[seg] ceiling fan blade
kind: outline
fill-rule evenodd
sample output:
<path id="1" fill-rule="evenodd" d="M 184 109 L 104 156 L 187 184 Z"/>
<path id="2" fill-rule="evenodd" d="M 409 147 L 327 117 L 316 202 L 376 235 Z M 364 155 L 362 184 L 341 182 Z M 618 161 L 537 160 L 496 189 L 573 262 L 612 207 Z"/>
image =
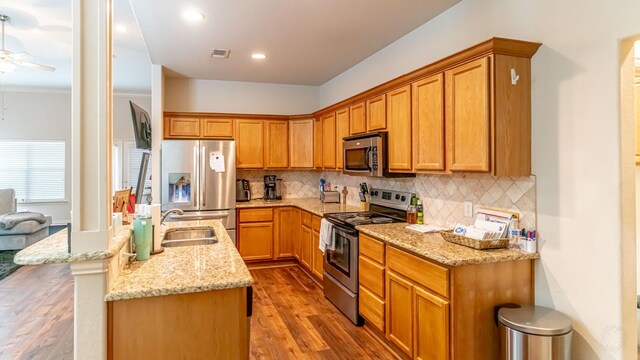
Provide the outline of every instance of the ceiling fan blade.
<path id="1" fill-rule="evenodd" d="M 11 53 L 7 55 L 7 57 L 13 60 L 23 60 L 27 59 L 32 58 L 34 57 L 30 54 L 26 52 L 20 52 L 18 53 Z"/>
<path id="2" fill-rule="evenodd" d="M 28 62 L 19 60 L 14 60 L 10 62 L 12 62 L 17 65 L 20 65 L 37 69 L 52 72 L 56 70 L 54 67 Z"/>

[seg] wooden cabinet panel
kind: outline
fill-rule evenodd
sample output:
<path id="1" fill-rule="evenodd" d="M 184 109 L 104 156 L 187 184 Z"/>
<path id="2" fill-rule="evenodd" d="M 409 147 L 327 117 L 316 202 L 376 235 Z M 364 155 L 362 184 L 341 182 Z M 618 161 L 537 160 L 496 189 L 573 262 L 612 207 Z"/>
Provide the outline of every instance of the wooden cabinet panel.
<path id="1" fill-rule="evenodd" d="M 288 127 L 288 121 L 280 120 L 267 120 L 265 126 L 265 141 L 266 145 L 265 152 L 265 168 L 287 168 L 289 165 L 289 150 Z"/>
<path id="2" fill-rule="evenodd" d="M 276 229 L 274 239 L 274 259 L 290 258 L 294 256 L 294 240 L 297 236 L 297 230 L 300 226 L 299 219 L 295 217 L 295 212 L 293 208 L 290 207 L 274 208 L 276 224 Z"/>
<path id="3" fill-rule="evenodd" d="M 312 243 L 313 263 L 312 271 L 314 275 L 315 275 L 321 279 L 323 278 L 323 268 L 324 254 L 319 248 L 319 233 L 312 230 L 312 235 L 313 239 Z"/>
<path id="4" fill-rule="evenodd" d="M 359 254 L 366 256 L 384 266 L 385 260 L 385 246 L 383 242 L 379 241 L 361 233 L 360 232 L 359 239 Z"/>
<path id="5" fill-rule="evenodd" d="M 238 250 L 243 259 L 248 261 L 253 260 L 269 260 L 273 258 L 273 223 L 269 222 L 267 223 L 264 222 L 260 223 L 240 223 L 238 226 Z"/>
<path id="6" fill-rule="evenodd" d="M 381 332 L 385 331 L 384 323 L 385 307 L 385 302 L 364 287 L 360 286 L 359 289 L 359 312 L 366 320 Z"/>
<path id="7" fill-rule="evenodd" d="M 416 82 L 412 84 L 412 121 L 413 143 L 413 170 L 418 171 L 427 171 L 431 170 L 440 171 L 445 170 L 445 151 L 444 138 L 445 134 L 444 119 L 444 75 L 441 73 Z"/>
<path id="8" fill-rule="evenodd" d="M 489 58 L 485 57 L 462 65 L 445 72 L 445 83 L 446 95 L 445 104 L 447 156 L 448 169 L 452 171 L 490 171 L 490 133 L 491 129 L 490 118 Z"/>
<path id="9" fill-rule="evenodd" d="M 293 241 L 294 257 L 300 262 L 301 248 L 302 227 L 301 218 L 301 210 L 297 209 L 298 208 L 293 208 L 293 214 L 292 225 L 294 229 L 293 236 Z"/>
<path id="10" fill-rule="evenodd" d="M 412 147 L 411 139 L 412 135 L 411 120 L 411 86 L 409 85 L 391 91 L 386 94 L 386 111 L 388 138 L 388 165 L 390 171 L 412 171 Z"/>
<path id="11" fill-rule="evenodd" d="M 384 278 L 385 270 L 384 266 L 378 264 L 361 255 L 359 258 L 359 281 L 360 285 L 365 287 L 378 297 L 384 298 L 385 294 L 384 290 L 385 276 Z"/>
<path id="12" fill-rule="evenodd" d="M 273 208 L 255 208 L 253 209 L 240 209 L 239 211 L 238 218 L 240 223 L 253 222 L 268 222 L 273 220 Z"/>
<path id="13" fill-rule="evenodd" d="M 301 211 L 301 220 L 302 226 L 304 226 L 308 228 L 311 228 L 312 224 L 312 216 L 309 212 L 303 211 Z"/>
<path id="14" fill-rule="evenodd" d="M 233 138 L 234 134 L 234 123 L 233 119 L 227 119 L 223 118 L 219 119 L 213 118 L 202 118 L 202 138 L 222 138 L 226 139 Z"/>
<path id="15" fill-rule="evenodd" d="M 314 168 L 321 169 L 323 165 L 323 123 L 321 118 L 319 118 L 314 120 Z"/>
<path id="16" fill-rule="evenodd" d="M 409 282 L 388 271 L 386 275 L 386 335 L 389 340 L 411 357 L 413 352 L 413 308 L 412 304 L 413 292 L 413 285 Z"/>
<path id="17" fill-rule="evenodd" d="M 312 231 L 306 227 L 301 227 L 301 247 L 300 256 L 301 264 L 308 269 L 312 269 Z"/>
<path id="18" fill-rule="evenodd" d="M 289 122 L 290 162 L 290 168 L 314 168 L 314 119 L 307 119 L 305 120 L 294 120 Z"/>
<path id="19" fill-rule="evenodd" d="M 201 133 L 201 129 L 200 128 L 201 122 L 199 118 L 187 117 L 169 117 L 165 118 L 164 129 L 164 138 L 196 138 L 200 137 Z"/>
<path id="20" fill-rule="evenodd" d="M 349 108 L 344 108 L 336 111 L 336 167 L 338 170 L 343 169 L 343 138 L 349 136 Z"/>
<path id="21" fill-rule="evenodd" d="M 312 215 L 311 228 L 312 226 L 313 231 L 318 232 L 318 234 L 320 230 L 320 226 L 322 218 L 318 216 L 314 215 Z"/>
<path id="22" fill-rule="evenodd" d="M 429 360 L 449 360 L 449 303 L 446 301 L 416 286 L 414 288 L 414 352 L 414 359 Z"/>
<path id="23" fill-rule="evenodd" d="M 350 124 L 349 129 L 351 135 L 361 134 L 367 132 L 366 115 L 366 102 L 360 102 L 349 107 L 350 114 L 349 119 Z"/>
<path id="24" fill-rule="evenodd" d="M 236 121 L 236 156 L 237 168 L 241 168 L 248 169 L 253 168 L 255 169 L 264 167 L 264 121 L 260 120 L 251 120 L 241 119 Z"/>
<path id="25" fill-rule="evenodd" d="M 323 168 L 328 169 L 336 169 L 336 123 L 335 112 L 327 115 L 323 116 L 323 150 Z"/>
<path id="26" fill-rule="evenodd" d="M 449 291 L 448 282 L 449 269 L 428 261 L 424 260 L 390 246 L 387 249 L 387 268 L 412 280 L 448 298 Z"/>
<path id="27" fill-rule="evenodd" d="M 382 94 L 366 101 L 366 107 L 367 131 L 382 130 L 386 129 L 386 95 Z"/>

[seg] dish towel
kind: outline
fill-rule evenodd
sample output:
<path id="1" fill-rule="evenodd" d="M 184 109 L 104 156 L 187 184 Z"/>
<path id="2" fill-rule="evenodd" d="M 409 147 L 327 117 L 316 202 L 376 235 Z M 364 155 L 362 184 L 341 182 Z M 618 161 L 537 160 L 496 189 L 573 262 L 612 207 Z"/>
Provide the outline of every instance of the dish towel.
<path id="1" fill-rule="evenodd" d="M 323 218 L 320 225 L 319 242 L 319 248 L 323 253 L 327 250 L 335 250 L 335 239 L 333 236 L 333 226 L 330 222 Z"/>

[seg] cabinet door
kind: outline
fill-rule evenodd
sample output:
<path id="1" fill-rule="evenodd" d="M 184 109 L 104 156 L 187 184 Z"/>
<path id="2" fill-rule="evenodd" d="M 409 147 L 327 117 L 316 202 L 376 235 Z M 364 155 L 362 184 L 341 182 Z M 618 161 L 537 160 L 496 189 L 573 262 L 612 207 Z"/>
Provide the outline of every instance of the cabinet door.
<path id="1" fill-rule="evenodd" d="M 388 140 L 388 162 L 390 171 L 412 171 L 411 124 L 411 86 L 408 85 L 401 88 L 391 91 L 386 94 L 386 100 Z"/>
<path id="2" fill-rule="evenodd" d="M 287 168 L 289 165 L 289 150 L 288 127 L 288 121 L 284 120 L 268 120 L 266 123 L 265 142 L 266 140 L 265 156 L 266 168 Z"/>
<path id="3" fill-rule="evenodd" d="M 293 246 L 294 256 L 299 262 L 301 258 L 300 254 L 301 250 L 302 225 L 301 218 L 301 212 L 298 208 L 293 208 L 293 212 L 292 227 L 294 228 L 293 237 Z"/>
<path id="4" fill-rule="evenodd" d="M 274 237 L 274 259 L 288 258 L 294 256 L 294 239 L 296 236 L 296 223 L 299 227 L 299 218 L 297 224 L 293 208 L 285 207 L 287 208 L 275 208 L 276 216 L 276 229 Z"/>
<path id="5" fill-rule="evenodd" d="M 489 57 L 485 57 L 462 65 L 445 72 L 445 79 L 446 97 L 445 104 L 447 157 L 448 169 L 452 171 L 490 171 L 490 128 Z"/>
<path id="6" fill-rule="evenodd" d="M 367 123 L 367 131 L 382 130 L 386 129 L 386 96 L 387 95 L 383 94 L 370 99 L 366 101 L 367 107 L 366 115 Z"/>
<path id="7" fill-rule="evenodd" d="M 177 138 L 196 138 L 200 137 L 201 133 L 200 128 L 200 118 L 183 117 L 169 117 L 165 118 L 164 129 L 164 139 Z"/>
<path id="8" fill-rule="evenodd" d="M 418 287 L 414 286 L 414 359 L 429 360 L 445 360 L 449 359 L 449 302 Z"/>
<path id="9" fill-rule="evenodd" d="M 322 139 L 323 131 L 323 123 L 321 118 L 319 118 L 314 120 L 314 168 L 321 169 L 323 165 L 323 137 Z"/>
<path id="10" fill-rule="evenodd" d="M 322 148 L 323 156 L 323 167 L 326 169 L 335 169 L 336 165 L 336 123 L 335 112 L 327 115 L 323 116 L 323 150 Z"/>
<path id="11" fill-rule="evenodd" d="M 301 247 L 300 256 L 302 265 L 308 269 L 311 269 L 312 265 L 312 231 L 307 227 L 301 227 Z"/>
<path id="12" fill-rule="evenodd" d="M 343 168 L 343 138 L 349 136 L 349 108 L 344 108 L 336 111 L 336 168 L 339 170 Z"/>
<path id="13" fill-rule="evenodd" d="M 260 120 L 251 120 L 241 119 L 236 121 L 236 152 L 237 168 L 260 169 L 264 167 L 264 137 L 264 121 Z"/>
<path id="14" fill-rule="evenodd" d="M 253 223 L 239 224 L 238 229 L 238 250 L 244 260 L 270 260 L 273 256 L 273 222 L 265 222 L 263 223 Z"/>
<path id="15" fill-rule="evenodd" d="M 413 313 L 412 309 L 413 285 L 409 282 L 403 279 L 391 272 L 387 270 L 386 279 L 386 312 L 387 316 L 386 323 L 386 337 L 409 356 L 412 357 L 413 345 Z"/>
<path id="16" fill-rule="evenodd" d="M 312 230 L 312 236 L 313 240 L 312 243 L 313 263 L 313 267 L 312 271 L 314 275 L 315 275 L 321 279 L 323 278 L 323 268 L 324 254 L 319 248 L 319 233 Z"/>
<path id="17" fill-rule="evenodd" d="M 314 168 L 314 119 L 308 119 L 306 120 L 294 120 L 289 122 L 290 162 L 290 168 Z"/>
<path id="18" fill-rule="evenodd" d="M 445 170 L 445 151 L 444 138 L 445 134 L 444 119 L 444 88 L 443 73 L 412 83 L 412 120 L 413 142 L 413 170 L 418 171 L 426 171 L 433 170 L 440 171 Z"/>
<path id="19" fill-rule="evenodd" d="M 354 105 L 350 106 L 349 111 L 350 111 L 349 120 L 350 124 L 349 128 L 350 132 L 350 135 L 361 134 L 367 132 L 366 121 L 366 107 L 365 102 L 361 102 Z"/>
<path id="20" fill-rule="evenodd" d="M 372 325 L 380 331 L 384 332 L 384 312 L 385 305 L 384 301 L 369 291 L 366 287 L 360 286 L 358 300 L 360 314 Z"/>
<path id="21" fill-rule="evenodd" d="M 234 134 L 234 123 L 233 119 L 225 119 L 207 118 L 203 118 L 202 121 L 202 137 L 207 138 L 219 138 L 228 139 L 233 138 Z"/>

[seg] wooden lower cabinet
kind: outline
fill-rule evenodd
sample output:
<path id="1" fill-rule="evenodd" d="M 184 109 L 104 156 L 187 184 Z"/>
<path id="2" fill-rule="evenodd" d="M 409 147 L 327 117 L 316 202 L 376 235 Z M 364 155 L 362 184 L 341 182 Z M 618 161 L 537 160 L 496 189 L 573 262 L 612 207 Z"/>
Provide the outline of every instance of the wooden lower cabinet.
<path id="1" fill-rule="evenodd" d="M 107 302 L 107 357 L 114 360 L 129 359 L 249 359 L 250 319 L 247 315 L 247 288 L 239 288 L 204 292 L 113 301 Z"/>
<path id="2" fill-rule="evenodd" d="M 302 227 L 301 214 L 301 210 L 297 209 L 298 208 L 293 208 L 293 218 L 292 225 L 294 228 L 293 244 L 294 256 L 300 262 L 301 248 Z"/>
<path id="3" fill-rule="evenodd" d="M 424 360 L 430 359 L 445 360 L 449 360 L 449 302 L 417 286 L 413 287 L 413 317 L 415 322 L 414 327 L 414 358 Z"/>
<path id="4" fill-rule="evenodd" d="M 319 248 L 319 233 L 314 230 L 312 233 L 312 248 L 311 250 L 313 254 L 313 258 L 312 263 L 313 261 L 312 273 L 316 276 L 321 279 L 323 278 L 323 266 L 324 254 Z"/>
<path id="5" fill-rule="evenodd" d="M 385 302 L 378 297 L 366 288 L 360 285 L 359 290 L 359 311 L 362 316 L 381 332 L 385 332 Z"/>
<path id="6" fill-rule="evenodd" d="M 248 261 L 259 260 L 269 260 L 273 258 L 273 222 L 257 222 L 255 223 L 240 223 L 237 230 L 238 234 L 238 250 L 243 259 Z"/>
<path id="7" fill-rule="evenodd" d="M 310 228 L 302 226 L 301 231 L 301 242 L 300 261 L 302 265 L 308 269 L 312 269 L 312 232 Z"/>
<path id="8" fill-rule="evenodd" d="M 274 208 L 275 218 L 274 247 L 274 259 L 281 259 L 294 257 L 294 241 L 298 236 L 299 222 L 299 210 L 297 218 L 294 208 L 288 207 Z"/>
<path id="9" fill-rule="evenodd" d="M 388 339 L 410 357 L 413 353 L 413 284 L 389 271 L 387 271 L 386 278 L 386 329 L 385 334 Z"/>

